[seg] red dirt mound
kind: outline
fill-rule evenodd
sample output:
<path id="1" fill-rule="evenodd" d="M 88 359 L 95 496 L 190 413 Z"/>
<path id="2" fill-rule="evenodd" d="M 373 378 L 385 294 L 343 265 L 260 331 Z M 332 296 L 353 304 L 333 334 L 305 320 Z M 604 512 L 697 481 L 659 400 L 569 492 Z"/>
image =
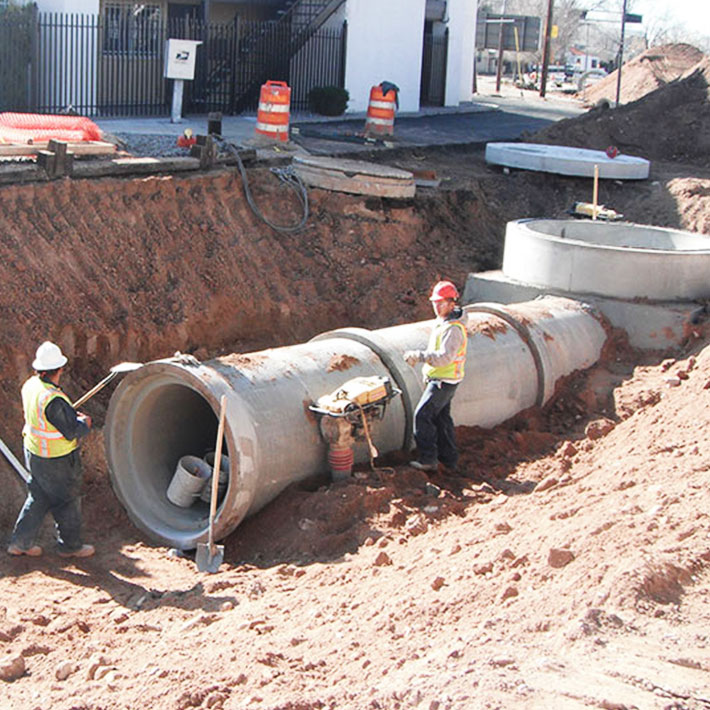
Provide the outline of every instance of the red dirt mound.
<path id="1" fill-rule="evenodd" d="M 705 57 L 680 79 L 662 86 L 638 100 L 612 110 L 597 108 L 578 118 L 564 120 L 550 126 L 531 138 L 532 142 L 566 145 L 601 150 L 614 144 L 621 152 L 653 160 L 681 162 L 703 167 L 710 167 L 710 59 Z"/>
<path id="2" fill-rule="evenodd" d="M 621 96 L 621 103 L 628 103 L 637 100 L 663 86 L 682 77 L 690 69 L 703 59 L 704 55 L 697 47 L 682 43 L 652 47 L 624 64 L 622 71 Z M 603 99 L 616 102 L 618 71 L 614 71 L 605 78 L 585 89 L 582 97 L 586 104 L 593 105 Z"/>

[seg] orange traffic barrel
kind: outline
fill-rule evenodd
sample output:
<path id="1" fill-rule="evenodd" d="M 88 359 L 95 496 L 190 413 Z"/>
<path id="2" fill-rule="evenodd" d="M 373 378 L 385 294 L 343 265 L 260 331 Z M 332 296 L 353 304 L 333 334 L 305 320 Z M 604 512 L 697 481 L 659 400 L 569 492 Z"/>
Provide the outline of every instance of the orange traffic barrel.
<path id="1" fill-rule="evenodd" d="M 365 134 L 393 135 L 394 131 L 395 106 L 397 98 L 396 90 L 392 89 L 383 92 L 382 87 L 378 85 L 371 88 L 365 128 Z"/>
<path id="2" fill-rule="evenodd" d="M 274 140 L 288 141 L 290 99 L 291 90 L 285 82 L 268 80 L 261 88 L 257 115 L 256 132 Z"/>

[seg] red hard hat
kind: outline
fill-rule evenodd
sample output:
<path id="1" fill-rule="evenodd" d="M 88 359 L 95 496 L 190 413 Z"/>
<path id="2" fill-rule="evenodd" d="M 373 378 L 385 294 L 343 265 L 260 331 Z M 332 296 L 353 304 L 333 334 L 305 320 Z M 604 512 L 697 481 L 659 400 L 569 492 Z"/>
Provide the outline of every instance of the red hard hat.
<path id="1" fill-rule="evenodd" d="M 440 281 L 434 286 L 429 301 L 438 301 L 448 299 L 458 299 L 459 294 L 454 284 L 449 281 Z"/>
<path id="2" fill-rule="evenodd" d="M 614 158 L 618 155 L 618 149 L 615 145 L 611 145 L 606 148 L 606 154 L 609 158 L 613 159 Z"/>

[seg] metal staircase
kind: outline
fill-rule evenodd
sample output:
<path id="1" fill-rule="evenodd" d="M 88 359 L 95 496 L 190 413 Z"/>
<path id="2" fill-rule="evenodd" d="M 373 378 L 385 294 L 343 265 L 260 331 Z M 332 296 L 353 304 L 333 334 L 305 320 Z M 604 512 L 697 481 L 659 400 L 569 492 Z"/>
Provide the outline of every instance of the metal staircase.
<path id="1" fill-rule="evenodd" d="M 346 0 L 286 0 L 277 20 L 267 24 L 261 23 L 258 27 L 241 38 L 237 52 L 237 65 L 240 69 L 239 88 L 233 104 L 233 113 L 240 113 L 251 105 L 258 96 L 261 85 L 268 80 L 288 79 L 288 63 Z M 273 51 L 277 46 L 281 51 Z"/>

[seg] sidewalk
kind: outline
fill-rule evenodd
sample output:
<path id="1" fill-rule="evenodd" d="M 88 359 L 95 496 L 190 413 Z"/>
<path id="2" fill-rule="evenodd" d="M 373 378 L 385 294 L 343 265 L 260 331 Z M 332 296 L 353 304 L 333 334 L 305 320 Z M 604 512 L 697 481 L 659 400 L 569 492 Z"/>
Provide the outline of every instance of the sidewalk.
<path id="1" fill-rule="evenodd" d="M 273 158 L 276 153 L 336 154 L 369 151 L 379 148 L 475 143 L 496 140 L 516 140 L 523 131 L 535 132 L 552 122 L 584 112 L 579 102 L 568 97 L 551 95 L 541 99 L 536 92 L 522 91 L 507 82 L 502 82 L 500 94 L 495 93 L 495 77 L 479 77 L 476 100 L 454 107 L 424 107 L 416 113 L 397 113 L 395 125 L 395 135 L 385 141 L 365 142 L 361 136 L 365 123 L 365 113 L 344 114 L 338 117 L 326 117 L 308 113 L 291 113 L 292 141 L 275 144 L 255 133 L 256 115 L 222 116 L 222 137 L 237 145 L 256 148 L 260 158 Z M 102 131 L 123 136 L 144 136 L 177 138 L 189 127 L 194 135 L 205 135 L 207 131 L 207 115 L 185 116 L 180 123 L 172 123 L 169 116 L 96 119 Z"/>

